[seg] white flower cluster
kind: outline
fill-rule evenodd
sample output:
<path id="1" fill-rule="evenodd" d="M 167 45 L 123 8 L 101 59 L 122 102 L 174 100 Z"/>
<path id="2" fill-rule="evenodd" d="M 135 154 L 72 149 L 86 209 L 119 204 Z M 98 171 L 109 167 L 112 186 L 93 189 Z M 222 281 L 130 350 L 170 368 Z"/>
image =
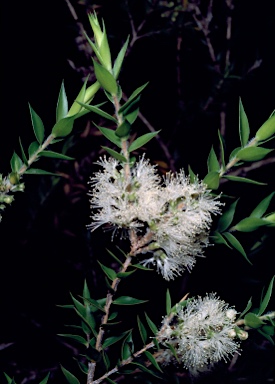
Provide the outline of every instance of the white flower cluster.
<path id="1" fill-rule="evenodd" d="M 132 166 L 127 174 L 124 167 L 116 160 L 104 158 L 97 162 L 103 167 L 103 171 L 97 172 L 91 179 L 92 189 L 90 193 L 91 208 L 96 211 L 92 217 L 93 223 L 89 226 L 93 230 L 106 223 L 116 228 L 132 229 L 138 234 L 146 234 L 147 244 L 139 253 L 152 253 L 152 257 L 142 260 L 144 264 L 155 264 L 166 280 L 172 279 L 186 268 L 190 270 L 195 263 L 195 256 L 203 256 L 203 248 L 208 245 L 208 236 L 212 219 L 211 215 L 220 213 L 221 204 L 217 199 L 212 197 L 205 184 L 197 180 L 193 184 L 182 170 L 177 174 L 168 173 L 164 181 L 157 173 L 155 168 L 143 157 Z"/>
<path id="2" fill-rule="evenodd" d="M 168 343 L 174 347 L 178 359 L 183 363 L 185 367 L 195 372 L 203 369 L 223 359 L 226 361 L 237 352 L 239 351 L 239 343 L 233 340 L 236 336 L 235 328 L 234 324 L 237 313 L 234 308 L 229 308 L 228 304 L 216 297 L 213 293 L 203 298 L 199 297 L 188 302 L 185 308 L 181 308 L 175 317 L 175 324 L 165 324 L 166 318 L 164 321 L 164 327 L 158 336 L 164 344 Z M 172 353 L 165 353 L 166 364 L 173 359 Z"/>

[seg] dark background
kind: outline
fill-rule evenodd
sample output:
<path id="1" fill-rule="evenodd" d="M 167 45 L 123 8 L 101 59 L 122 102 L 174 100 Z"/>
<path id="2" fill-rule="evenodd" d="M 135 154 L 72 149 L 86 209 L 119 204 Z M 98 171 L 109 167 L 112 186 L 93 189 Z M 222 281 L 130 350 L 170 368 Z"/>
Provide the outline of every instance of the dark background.
<path id="1" fill-rule="evenodd" d="M 51 370 L 52 382 L 64 382 L 59 366 L 75 371 L 75 364 L 71 358 L 79 353 L 77 345 L 65 342 L 57 333 L 67 333 L 63 326 L 77 321 L 72 314 L 55 305 L 70 303 L 70 291 L 76 296 L 81 294 L 85 277 L 95 298 L 104 297 L 105 288 L 96 259 L 100 256 L 106 264 L 110 262 L 102 248 L 114 248 L 107 233 L 89 233 L 85 227 L 90 221 L 87 183 L 105 140 L 89 124 L 89 118 L 76 123 L 72 141 L 68 143 L 68 154 L 75 157 L 76 161 L 55 163 L 41 160 L 39 167 L 52 171 L 59 170 L 67 176 L 54 185 L 52 178 L 25 176 L 26 194 L 16 194 L 15 202 L 4 213 L 1 225 L 1 331 L 0 344 L 14 343 L 0 352 L 1 369 L 21 383 L 38 382 Z M 212 142 L 216 145 L 221 113 L 225 112 L 227 153 L 238 145 L 238 99 L 241 97 L 250 122 L 252 135 L 268 117 L 274 108 L 274 95 L 275 83 L 273 50 L 275 37 L 274 2 L 266 0 L 256 5 L 246 0 L 237 4 L 233 12 L 233 35 L 230 45 L 234 77 L 225 80 L 219 90 L 216 86 L 222 75 L 215 72 L 203 41 L 196 31 L 188 14 L 175 22 L 161 16 L 167 6 L 147 15 L 144 2 L 128 1 L 136 25 L 147 16 L 147 22 L 143 30 L 146 36 L 136 42 L 126 58 L 121 77 L 122 88 L 128 96 L 137 87 L 149 81 L 141 102 L 141 111 L 157 131 L 162 128 L 161 139 L 172 157 L 168 159 L 162 150 L 160 141 L 150 143 L 145 149 L 152 161 L 179 169 L 191 165 L 192 169 L 202 177 L 206 174 L 206 161 Z M 14 150 L 19 151 L 18 136 L 26 147 L 34 139 L 28 109 L 28 101 L 41 117 L 49 134 L 54 122 L 56 101 L 63 78 L 71 104 L 80 88 L 90 62 L 76 41 L 79 31 L 65 2 L 60 0 L 40 2 L 27 0 L 1 3 L 1 172 L 5 175 L 10 171 L 9 161 Z M 273 242 L 271 230 L 260 254 L 251 254 L 252 268 L 240 255 L 221 246 L 207 252 L 207 259 L 200 259 L 192 272 L 168 284 L 158 274 L 137 272 L 130 282 L 124 283 L 129 295 L 153 300 L 144 308 L 159 325 L 164 309 L 164 298 L 168 285 L 175 303 L 188 291 L 193 295 L 214 291 L 241 312 L 252 294 L 256 306 L 263 286 L 267 286 L 273 274 L 271 259 Z M 272 346 L 256 335 L 243 344 L 244 350 L 233 372 L 218 371 L 211 382 L 225 382 L 266 383 L 272 376 Z M 105 21 L 111 47 L 116 54 L 131 31 L 127 9 L 124 1 L 101 1 L 93 5 Z M 249 213 L 259 201 L 274 190 L 274 162 L 250 172 L 248 176 L 270 184 L 264 187 L 247 184 L 223 185 L 224 192 L 242 198 L 244 212 Z M 217 52 L 224 53 L 225 10 L 217 0 L 214 4 L 214 20 L 211 37 Z M 91 4 L 72 3 L 83 25 L 89 32 L 86 13 L 93 9 Z M 241 235 L 242 244 L 249 250 L 254 240 Z M 144 134 L 149 129 L 138 119 L 135 129 Z M 127 329 L 134 323 L 126 309 Z M 203 109 L 210 97 L 214 100 L 207 109 Z M 78 70 L 73 70 L 67 59 L 73 61 Z M 181 49 L 177 50 L 178 37 L 182 38 Z M 253 71 L 253 65 L 260 61 L 261 65 Z"/>

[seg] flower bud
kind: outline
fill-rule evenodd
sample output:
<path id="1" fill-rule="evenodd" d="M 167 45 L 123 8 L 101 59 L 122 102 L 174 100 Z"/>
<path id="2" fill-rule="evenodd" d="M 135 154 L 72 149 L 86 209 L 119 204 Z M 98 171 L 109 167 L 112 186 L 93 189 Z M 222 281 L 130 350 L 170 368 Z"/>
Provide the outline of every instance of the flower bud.
<path id="1" fill-rule="evenodd" d="M 236 336 L 237 335 L 235 330 L 233 329 L 232 329 L 228 331 L 228 337 L 234 339 Z"/>
<path id="2" fill-rule="evenodd" d="M 226 317 L 231 320 L 235 320 L 237 312 L 235 311 L 237 310 L 230 308 L 232 309 L 228 309 L 226 312 Z"/>
<path id="3" fill-rule="evenodd" d="M 240 329 L 238 330 L 237 331 L 237 337 L 241 340 L 246 340 L 248 337 L 248 332 L 245 331 Z"/>
<path id="4" fill-rule="evenodd" d="M 271 136 L 275 134 L 275 115 L 273 115 L 262 125 L 256 133 L 255 137 L 258 141 L 262 141 L 267 139 L 271 137 Z"/>

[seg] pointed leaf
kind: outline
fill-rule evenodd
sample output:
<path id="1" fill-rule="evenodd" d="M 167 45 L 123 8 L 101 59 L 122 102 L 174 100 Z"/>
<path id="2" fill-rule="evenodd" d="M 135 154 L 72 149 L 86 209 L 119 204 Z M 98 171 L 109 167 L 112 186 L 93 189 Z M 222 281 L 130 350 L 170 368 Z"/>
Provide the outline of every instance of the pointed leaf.
<path id="1" fill-rule="evenodd" d="M 90 293 L 87 283 L 86 278 L 84 281 L 83 296 L 84 299 L 91 299 Z"/>
<path id="2" fill-rule="evenodd" d="M 137 88 L 131 95 L 127 101 L 120 109 L 118 112 L 120 113 L 124 113 L 123 112 L 131 103 L 143 90 L 149 83 L 150 82 L 148 82 L 143 85 Z"/>
<path id="3" fill-rule="evenodd" d="M 225 169 L 226 165 L 225 166 L 224 150 L 224 145 L 223 138 L 219 130 L 218 133 L 218 134 L 220 145 L 221 158 L 222 162 L 222 168 Z"/>
<path id="4" fill-rule="evenodd" d="M 79 93 L 71 107 L 67 114 L 68 117 L 73 116 L 77 114 L 81 111 L 81 108 L 80 103 L 83 103 L 85 98 L 87 81 L 88 81 L 88 77 L 87 77 Z"/>
<path id="5" fill-rule="evenodd" d="M 116 276 L 119 278 L 125 278 L 129 276 L 135 272 L 136 270 L 135 268 L 134 270 L 125 272 L 118 272 Z"/>
<path id="6" fill-rule="evenodd" d="M 39 145 L 37 141 L 35 141 L 31 143 L 28 149 L 29 158 L 31 158 L 38 149 L 39 147 Z"/>
<path id="7" fill-rule="evenodd" d="M 262 141 L 267 139 L 271 137 L 275 134 L 275 118 L 274 111 L 273 113 L 268 120 L 264 122 L 264 123 L 259 129 L 256 133 L 255 137 L 258 141 Z"/>
<path id="8" fill-rule="evenodd" d="M 137 316 L 137 320 L 139 332 L 144 345 L 146 344 L 147 340 L 147 333 L 146 329 L 140 319 L 139 316 Z"/>
<path id="9" fill-rule="evenodd" d="M 120 305 L 134 305 L 144 303 L 148 301 L 149 300 L 142 300 L 138 299 L 128 296 L 121 296 L 119 297 L 113 301 L 113 304 Z"/>
<path id="10" fill-rule="evenodd" d="M 233 247 L 242 254 L 249 263 L 250 264 L 252 265 L 251 261 L 248 258 L 241 244 L 236 238 L 236 237 L 232 235 L 232 234 L 228 232 L 224 232 L 223 234 L 224 236 Z"/>
<path id="11" fill-rule="evenodd" d="M 152 375 L 153 376 L 158 378 L 159 379 L 163 379 L 162 377 L 156 374 L 156 373 L 142 365 L 142 364 L 135 362 L 131 362 L 131 364 L 138 366 L 141 370 Z"/>
<path id="12" fill-rule="evenodd" d="M 133 141 L 129 147 L 129 152 L 134 151 L 139 148 L 146 144 L 148 142 L 160 132 L 160 129 L 159 131 L 153 132 L 148 133 L 143 135 L 139 137 L 135 140 Z"/>
<path id="13" fill-rule="evenodd" d="M 126 53 L 129 41 L 129 36 L 128 36 L 126 41 L 122 47 L 114 63 L 113 72 L 115 79 L 117 79 L 120 72 L 123 61 Z"/>
<path id="14" fill-rule="evenodd" d="M 237 203 L 238 203 L 239 199 L 238 199 L 233 203 L 228 207 L 228 208 L 222 215 L 219 219 L 218 222 L 217 227 L 220 232 L 222 232 L 228 228 L 232 222 L 234 217 L 235 212 Z"/>
<path id="15" fill-rule="evenodd" d="M 240 182 L 249 183 L 257 185 L 267 185 L 267 183 L 260 182 L 250 179 L 242 177 L 236 176 L 224 175 L 221 177 L 232 181 Z"/>
<path id="16" fill-rule="evenodd" d="M 118 136 L 120 138 L 128 138 L 130 133 L 131 127 L 131 125 L 126 119 L 123 123 L 118 126 L 115 132 L 116 136 Z"/>
<path id="17" fill-rule="evenodd" d="M 116 276 L 116 272 L 112 269 L 103 265 L 103 264 L 98 261 L 99 264 L 103 271 L 106 275 L 111 281 L 115 280 Z"/>
<path id="18" fill-rule="evenodd" d="M 120 148 L 121 148 L 121 139 L 116 135 L 114 130 L 108 128 L 100 127 L 95 124 L 94 124 L 107 139 L 116 145 Z"/>
<path id="19" fill-rule="evenodd" d="M 272 193 L 262 200 L 256 207 L 252 212 L 250 215 L 250 217 L 252 217 L 261 218 L 265 213 L 268 208 L 272 198 L 274 197 L 275 192 L 272 192 Z"/>
<path id="20" fill-rule="evenodd" d="M 244 161 L 257 161 L 262 159 L 274 149 L 270 149 L 259 147 L 248 147 L 240 150 L 236 155 L 237 158 Z"/>
<path id="21" fill-rule="evenodd" d="M 26 155 L 25 156 L 25 151 L 24 151 L 20 137 L 19 138 L 19 142 L 21 151 L 22 157 L 24 164 L 28 166 L 28 161 Z"/>
<path id="22" fill-rule="evenodd" d="M 132 264 L 132 268 L 133 267 L 143 270 L 149 271 L 153 271 L 155 269 L 146 267 L 142 266 L 144 265 L 139 264 Z"/>
<path id="23" fill-rule="evenodd" d="M 248 302 L 245 309 L 244 310 L 240 315 L 238 318 L 239 319 L 241 319 L 250 309 L 252 305 L 252 297 L 251 297 Z"/>
<path id="24" fill-rule="evenodd" d="M 127 162 L 126 158 L 124 156 L 108 147 L 102 146 L 102 148 L 106 150 L 111 156 L 118 160 L 122 162 Z"/>
<path id="25" fill-rule="evenodd" d="M 42 151 L 38 154 L 41 156 L 47 157 L 60 159 L 67 160 L 73 160 L 75 159 L 71 157 L 63 154 L 51 151 Z"/>
<path id="26" fill-rule="evenodd" d="M 132 330 L 130 330 L 127 335 L 123 341 L 121 348 L 121 354 L 122 360 L 125 360 L 132 356 L 132 355 L 134 351 L 134 346 L 132 336 Z"/>
<path id="27" fill-rule="evenodd" d="M 10 377 L 4 372 L 3 372 L 5 376 L 8 383 L 9 384 L 11 384 L 15 381 Z"/>
<path id="28" fill-rule="evenodd" d="M 18 153 L 14 152 L 10 162 L 10 165 L 13 172 L 18 172 L 22 166 L 23 165 L 23 161 L 21 159 L 17 154 Z"/>
<path id="29" fill-rule="evenodd" d="M 50 372 L 49 372 L 44 379 L 40 382 L 38 383 L 41 384 L 47 384 L 48 380 L 50 376 Z"/>
<path id="30" fill-rule="evenodd" d="M 259 218 L 253 217 L 247 217 L 242 220 L 232 228 L 232 229 L 243 232 L 250 232 L 256 230 L 260 227 L 268 224 L 267 223 L 265 220 Z"/>
<path id="31" fill-rule="evenodd" d="M 148 324 L 148 325 L 155 336 L 158 332 L 158 329 L 156 325 L 153 322 L 145 312 L 145 314 L 146 320 Z"/>
<path id="32" fill-rule="evenodd" d="M 171 298 L 170 294 L 169 289 L 167 289 L 166 294 L 166 313 L 168 316 L 171 312 Z"/>
<path id="33" fill-rule="evenodd" d="M 61 177 L 63 175 L 61 175 L 54 173 L 46 171 L 39 169 L 33 168 L 31 168 L 29 169 L 24 172 L 25 174 L 38 175 L 45 175 Z"/>
<path id="34" fill-rule="evenodd" d="M 263 314 L 267 307 L 271 297 L 273 286 L 273 284 L 275 276 L 273 276 L 273 278 L 271 280 L 265 296 L 263 300 L 260 305 L 260 307 L 258 313 L 259 316 Z"/>
<path id="35" fill-rule="evenodd" d="M 218 159 L 212 145 L 207 161 L 208 171 L 208 172 L 215 171 L 220 171 L 220 165 Z"/>
<path id="36" fill-rule="evenodd" d="M 58 336 L 66 337 L 74 340 L 85 346 L 87 346 L 87 340 L 81 336 L 72 334 L 58 334 Z"/>
<path id="37" fill-rule="evenodd" d="M 113 75 L 105 68 L 97 62 L 98 61 L 93 60 L 94 69 L 95 73 L 97 79 L 101 85 L 105 90 L 113 95 L 116 95 L 117 91 L 117 84 L 115 79 Z"/>
<path id="38" fill-rule="evenodd" d="M 223 244 L 227 246 L 228 248 L 232 249 L 232 248 L 228 243 L 221 233 L 220 233 L 216 231 L 215 231 L 213 235 L 213 236 L 209 237 L 212 239 L 210 240 L 213 240 L 215 244 Z"/>
<path id="39" fill-rule="evenodd" d="M 68 112 L 68 102 L 64 85 L 64 81 L 62 81 L 62 82 L 58 98 L 56 110 L 56 122 L 57 122 L 66 116 Z"/>
<path id="40" fill-rule="evenodd" d="M 205 177 L 203 181 L 207 186 L 209 189 L 214 190 L 218 189 L 219 185 L 220 176 L 218 171 L 210 171 Z"/>
<path id="41" fill-rule="evenodd" d="M 273 345 L 274 345 L 274 342 L 271 336 L 267 333 L 262 330 L 263 329 L 258 328 L 257 331 L 263 336 Z M 261 327 L 264 328 L 264 327 L 265 326 Z"/>
<path id="42" fill-rule="evenodd" d="M 80 384 L 79 380 L 71 373 L 67 370 L 61 365 L 61 369 L 65 377 L 69 383 L 70 384 Z"/>
<path id="43" fill-rule="evenodd" d="M 90 105 L 82 103 L 83 102 L 78 102 L 81 106 L 88 110 L 97 114 L 103 117 L 116 123 L 117 123 L 117 120 L 111 115 L 107 113 L 99 108 L 95 106 Z"/>
<path id="44" fill-rule="evenodd" d="M 129 333 L 127 332 L 129 331 L 125 332 L 118 336 L 113 336 L 105 339 L 102 345 L 102 348 L 103 350 L 119 341 L 120 340 L 126 336 L 124 335 Z"/>
<path id="45" fill-rule="evenodd" d="M 30 112 L 32 124 L 35 135 L 36 138 L 39 144 L 42 144 L 44 139 L 44 125 L 41 119 L 38 115 L 32 108 L 30 104 L 29 105 Z"/>
<path id="46" fill-rule="evenodd" d="M 106 248 L 107 252 L 122 266 L 123 264 L 119 259 L 118 257 L 114 255 L 115 254 L 111 252 L 111 251 Z"/>
<path id="47" fill-rule="evenodd" d="M 163 372 L 160 367 L 159 365 L 152 354 L 148 351 L 145 351 L 144 353 L 149 361 L 153 364 L 153 366 L 161 372 Z"/>
<path id="48" fill-rule="evenodd" d="M 239 99 L 239 135 L 242 148 L 243 147 L 247 144 L 249 137 L 250 130 L 249 125 L 248 119 L 244 109 L 243 106 L 241 99 Z"/>
<path id="49" fill-rule="evenodd" d="M 189 166 L 188 164 L 188 172 L 190 179 L 190 183 L 194 183 L 197 179 L 197 177 L 191 168 L 190 164 Z"/>
<path id="50" fill-rule="evenodd" d="M 244 324 L 249 327 L 252 328 L 258 328 L 265 324 L 257 315 L 251 312 L 249 313 L 247 313 L 244 318 Z"/>
<path id="51" fill-rule="evenodd" d="M 73 116 L 68 116 L 70 117 L 66 117 L 58 121 L 54 126 L 52 130 L 52 135 L 55 137 L 63 137 L 68 136 L 71 132 L 72 131 L 75 117 Z"/>

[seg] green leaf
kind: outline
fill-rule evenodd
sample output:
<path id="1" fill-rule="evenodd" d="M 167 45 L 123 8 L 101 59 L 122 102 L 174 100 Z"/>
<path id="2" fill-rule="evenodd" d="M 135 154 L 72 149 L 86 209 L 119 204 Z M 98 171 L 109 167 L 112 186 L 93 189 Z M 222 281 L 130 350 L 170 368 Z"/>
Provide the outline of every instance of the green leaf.
<path id="1" fill-rule="evenodd" d="M 129 276 L 135 272 L 136 270 L 135 268 L 135 270 L 124 272 L 118 272 L 116 276 L 119 278 L 125 278 Z"/>
<path id="2" fill-rule="evenodd" d="M 112 149 L 105 146 L 102 146 L 102 148 L 106 150 L 111 156 L 118 160 L 122 162 L 127 162 L 126 158 L 124 156 L 117 152 L 113 150 Z"/>
<path id="3" fill-rule="evenodd" d="M 264 123 L 259 129 L 256 133 L 255 137 L 258 141 L 262 141 L 267 139 L 271 137 L 275 134 L 275 116 L 273 113 L 268 120 L 264 122 Z"/>
<path id="4" fill-rule="evenodd" d="M 107 381 L 112 384 L 116 384 L 114 381 L 109 378 L 106 378 Z"/>
<path id="5" fill-rule="evenodd" d="M 62 82 L 58 98 L 56 110 L 56 122 L 57 122 L 62 119 L 67 115 L 68 111 L 68 102 L 64 85 L 64 81 L 62 81 Z"/>
<path id="6" fill-rule="evenodd" d="M 12 171 L 17 173 L 19 171 L 23 164 L 23 162 L 19 156 L 18 156 L 16 152 L 14 152 L 10 162 L 10 164 Z"/>
<path id="7" fill-rule="evenodd" d="M 160 131 L 152 132 L 148 133 L 143 135 L 139 137 L 131 143 L 128 150 L 129 150 L 129 152 L 133 151 L 141 147 L 151 140 L 154 137 L 161 131 L 159 130 Z"/>
<path id="8" fill-rule="evenodd" d="M 134 346 L 132 336 L 132 330 L 130 330 L 127 335 L 123 341 L 121 348 L 121 354 L 122 360 L 125 360 L 132 356 L 132 355 L 134 351 Z"/>
<path id="9" fill-rule="evenodd" d="M 212 237 L 211 235 L 211 240 L 213 240 L 215 244 L 223 244 L 227 246 L 228 248 L 232 249 L 232 248 L 224 238 L 222 234 L 216 231 L 215 231 L 213 235 Z"/>
<path id="10" fill-rule="evenodd" d="M 163 372 L 160 367 L 159 365 L 152 354 L 148 351 L 145 351 L 144 353 L 149 361 L 153 364 L 153 366 L 161 372 Z"/>
<path id="11" fill-rule="evenodd" d="M 148 325 L 152 331 L 155 336 L 158 332 L 158 328 L 157 327 L 149 317 L 145 312 L 145 314 L 146 320 L 148 324 Z"/>
<path id="12" fill-rule="evenodd" d="M 106 248 L 107 252 L 122 266 L 123 264 L 119 259 L 116 255 L 115 257 L 115 254 Z"/>
<path id="13" fill-rule="evenodd" d="M 137 316 L 137 320 L 139 332 L 144 345 L 146 344 L 147 340 L 147 333 L 146 329 L 140 319 L 139 316 Z"/>
<path id="14" fill-rule="evenodd" d="M 223 137 L 222 136 L 219 130 L 218 133 L 218 134 L 220 145 L 221 158 L 222 162 L 222 167 L 224 170 L 226 166 L 225 164 L 224 149 Z"/>
<path id="15" fill-rule="evenodd" d="M 19 142 L 21 151 L 22 157 L 24 164 L 28 166 L 28 161 L 26 155 L 25 156 L 25 151 L 24 151 L 20 137 L 19 138 Z"/>
<path id="16" fill-rule="evenodd" d="M 121 335 L 117 336 L 113 336 L 105 339 L 102 345 L 102 348 L 103 350 L 119 341 L 120 340 L 125 337 L 125 334 L 128 334 L 128 330 L 127 332 L 123 332 Z"/>
<path id="17" fill-rule="evenodd" d="M 128 104 L 127 105 L 122 111 L 123 112 L 118 112 L 123 115 L 125 120 L 126 119 L 130 121 L 129 122 L 136 118 L 138 114 L 139 110 L 139 103 L 141 96 L 139 95 Z M 128 118 L 133 114 L 135 115 L 131 118 Z"/>
<path id="18" fill-rule="evenodd" d="M 217 171 L 219 172 L 220 170 L 220 165 L 218 159 L 212 145 L 207 161 L 208 172 Z"/>
<path id="19" fill-rule="evenodd" d="M 86 87 L 88 79 L 88 77 L 87 77 L 79 93 L 71 107 L 67 114 L 68 117 L 70 117 L 74 116 L 80 112 L 81 110 L 80 102 L 81 103 L 85 102 L 84 101 L 86 91 Z"/>
<path id="20" fill-rule="evenodd" d="M 239 319 L 241 319 L 250 309 L 252 305 L 252 297 L 251 297 L 248 302 L 245 309 L 244 310 L 240 315 L 238 318 Z"/>
<path id="21" fill-rule="evenodd" d="M 233 159 L 234 157 L 235 159 L 236 154 L 243 148 L 240 147 L 238 147 L 233 150 L 232 151 L 230 154 L 229 159 L 229 161 Z"/>
<path id="22" fill-rule="evenodd" d="M 111 115 L 107 113 L 99 108 L 95 106 L 90 105 L 82 103 L 83 102 L 78 102 L 81 106 L 88 110 L 97 114 L 103 117 L 116 123 L 117 123 L 117 120 Z"/>
<path id="23" fill-rule="evenodd" d="M 179 364 L 179 360 L 177 354 L 177 353 L 173 345 L 169 343 L 165 343 L 166 347 L 167 345 L 171 351 L 173 355 L 176 359 Z"/>
<path id="24" fill-rule="evenodd" d="M 273 346 L 274 344 L 274 342 L 270 335 L 262 330 L 263 329 L 258 328 L 257 331 L 268 340 L 269 340 L 269 341 Z"/>
<path id="25" fill-rule="evenodd" d="M 247 217 L 242 220 L 232 228 L 232 229 L 243 232 L 251 232 L 258 229 L 258 228 L 262 226 L 267 225 L 267 222 L 264 220 L 259 218 L 253 217 Z"/>
<path id="26" fill-rule="evenodd" d="M 128 138 L 128 137 L 130 133 L 131 128 L 131 124 L 126 120 L 119 125 L 115 132 L 116 136 L 118 136 L 120 138 Z"/>
<path id="27" fill-rule="evenodd" d="M 250 217 L 252 217 L 261 218 L 265 213 L 268 208 L 272 198 L 274 197 L 275 192 L 272 192 L 272 193 L 262 200 L 256 207 L 252 212 L 250 215 Z"/>
<path id="28" fill-rule="evenodd" d="M 103 265 L 103 264 L 98 261 L 99 264 L 103 271 L 106 275 L 111 281 L 114 281 L 116 277 L 116 272 L 112 269 Z"/>
<path id="29" fill-rule="evenodd" d="M 107 371 L 109 370 L 110 366 L 110 361 L 108 356 L 103 350 L 102 352 L 102 356 L 105 367 Z"/>
<path id="30" fill-rule="evenodd" d="M 66 155 L 51 151 L 41 151 L 39 154 L 40 156 L 54 158 L 66 160 L 73 160 L 75 159 L 71 157 Z"/>
<path id="31" fill-rule="evenodd" d="M 74 340 L 85 346 L 87 346 L 87 342 L 88 343 L 86 339 L 81 336 L 72 334 L 58 334 L 58 336 L 69 338 Z"/>
<path id="32" fill-rule="evenodd" d="M 29 169 L 24 172 L 25 174 L 34 175 L 45 175 L 61 177 L 61 175 L 54 173 L 46 171 L 39 169 L 33 168 L 31 168 Z"/>
<path id="33" fill-rule="evenodd" d="M 14 380 L 10 377 L 4 372 L 3 372 L 5 376 L 8 383 L 9 384 L 15 383 L 14 382 Z"/>
<path id="34" fill-rule="evenodd" d="M 158 378 L 159 379 L 163 379 L 162 377 L 158 375 L 154 372 L 151 370 L 150 370 L 141 364 L 136 362 L 131 362 L 131 364 L 138 366 L 141 370 L 152 375 L 153 376 Z"/>
<path id="35" fill-rule="evenodd" d="M 220 176 L 218 171 L 210 171 L 205 177 L 203 181 L 207 186 L 209 189 L 214 190 L 218 189 L 219 185 Z"/>
<path id="36" fill-rule="evenodd" d="M 120 72 L 123 61 L 126 53 L 129 41 L 129 35 L 126 41 L 122 47 L 114 63 L 113 72 L 115 79 L 117 79 Z"/>
<path id="37" fill-rule="evenodd" d="M 251 261 L 248 258 L 245 251 L 244 250 L 241 244 L 236 238 L 235 236 L 228 232 L 224 232 L 223 235 L 234 248 L 243 255 L 248 262 L 252 265 Z"/>
<path id="38" fill-rule="evenodd" d="M 75 117 L 73 116 L 68 116 L 70 117 L 66 117 L 58 121 L 54 126 L 52 130 L 52 135 L 55 137 L 64 137 L 68 136 L 71 132 L 72 131 Z"/>
<path id="39" fill-rule="evenodd" d="M 142 266 L 144 265 L 139 264 L 132 264 L 132 267 L 134 267 L 138 269 L 149 271 L 153 271 L 155 269 L 146 267 Z"/>
<path id="40" fill-rule="evenodd" d="M 190 164 L 189 166 L 188 164 L 188 172 L 190 179 L 190 183 L 194 183 L 197 179 L 197 177 L 191 168 Z"/>
<path id="41" fill-rule="evenodd" d="M 248 119 L 244 109 L 243 106 L 241 99 L 239 99 L 239 135 L 242 148 L 243 147 L 247 144 L 249 137 L 250 130 L 249 125 Z"/>
<path id="42" fill-rule="evenodd" d="M 271 297 L 273 286 L 273 284 L 275 276 L 273 276 L 273 278 L 271 280 L 265 296 L 263 300 L 260 305 L 260 307 L 258 313 L 259 316 L 263 314 L 267 307 Z"/>
<path id="43" fill-rule="evenodd" d="M 86 278 L 84 281 L 83 296 L 84 299 L 89 299 L 87 300 L 91 299 L 90 293 L 87 283 Z"/>
<path id="44" fill-rule="evenodd" d="M 218 230 L 221 232 L 222 232 L 228 228 L 231 224 L 233 220 L 237 204 L 239 200 L 238 198 L 234 203 L 231 204 L 228 208 L 222 215 L 219 219 L 217 225 Z"/>
<path id="45" fill-rule="evenodd" d="M 70 384 L 80 384 L 79 380 L 71 373 L 67 370 L 61 365 L 61 369 L 65 377 Z"/>
<path id="46" fill-rule="evenodd" d="M 107 139 L 116 145 L 120 148 L 122 147 L 121 143 L 121 139 L 117 136 L 114 130 L 108 128 L 100 127 L 95 124 L 94 124 Z"/>
<path id="47" fill-rule="evenodd" d="M 166 313 L 168 316 L 171 312 L 171 298 L 170 294 L 169 289 L 167 289 L 166 294 Z"/>
<path id="48" fill-rule="evenodd" d="M 38 115 L 32 108 L 30 104 L 29 105 L 30 112 L 32 124 L 36 139 L 40 145 L 43 143 L 44 137 L 44 125 L 41 119 Z"/>
<path id="49" fill-rule="evenodd" d="M 137 88 L 131 95 L 128 99 L 126 103 L 122 106 L 118 112 L 118 113 L 122 114 L 121 113 L 127 109 L 132 102 L 143 90 L 149 83 L 150 82 L 148 82 L 143 85 Z"/>
<path id="50" fill-rule="evenodd" d="M 95 300 L 90 297 L 91 298 L 85 297 L 83 297 L 85 304 L 90 304 L 90 308 L 92 312 L 94 312 L 98 310 L 99 310 L 105 313 L 105 311 L 104 307 L 100 304 L 99 304 L 97 300 Z"/>
<path id="51" fill-rule="evenodd" d="M 113 304 L 120 305 L 134 305 L 144 303 L 148 301 L 149 300 L 142 300 L 138 299 L 128 296 L 121 296 L 119 297 L 113 301 Z"/>
<path id="52" fill-rule="evenodd" d="M 260 182 L 250 179 L 242 177 L 236 176 L 224 175 L 221 177 L 232 181 L 240 182 L 249 183 L 257 185 L 267 185 L 267 183 Z"/>
<path id="53" fill-rule="evenodd" d="M 252 328 L 258 328 L 265 324 L 257 315 L 251 312 L 250 312 L 246 314 L 244 318 L 244 324 L 249 327 Z"/>
<path id="54" fill-rule="evenodd" d="M 95 73 L 97 79 L 101 85 L 105 90 L 113 95 L 116 95 L 117 91 L 117 85 L 116 80 L 112 74 L 95 60 L 93 60 L 94 69 Z"/>
<path id="55" fill-rule="evenodd" d="M 39 384 L 47 384 L 48 380 L 50 376 L 50 371 L 46 376 Z"/>
<path id="56" fill-rule="evenodd" d="M 259 147 L 248 147 L 240 150 L 236 155 L 237 158 L 244 161 L 257 161 L 262 159 L 274 149 L 270 149 Z"/>
<path id="57" fill-rule="evenodd" d="M 29 158 L 31 158 L 38 149 L 39 147 L 39 145 L 37 141 L 35 141 L 31 143 L 28 149 Z"/>

